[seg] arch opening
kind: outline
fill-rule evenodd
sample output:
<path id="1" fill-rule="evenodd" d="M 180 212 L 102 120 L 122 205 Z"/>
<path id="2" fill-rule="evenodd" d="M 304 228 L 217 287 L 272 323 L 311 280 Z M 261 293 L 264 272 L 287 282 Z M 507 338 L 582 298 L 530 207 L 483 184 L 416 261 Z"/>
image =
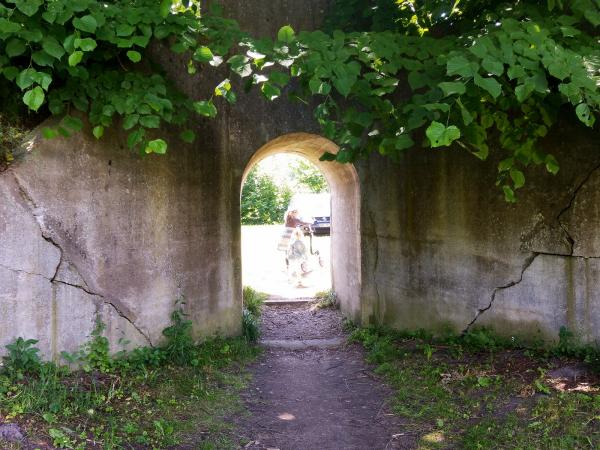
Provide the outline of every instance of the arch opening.
<path id="1" fill-rule="evenodd" d="M 303 158 L 319 169 L 326 179 L 330 191 L 331 211 L 330 246 L 328 253 L 330 252 L 331 286 L 337 295 L 342 311 L 348 316 L 356 320 L 360 318 L 361 257 L 360 252 L 360 189 L 357 172 L 353 165 L 334 162 L 325 162 L 318 160 L 325 150 L 334 154 L 339 150 L 334 143 L 323 137 L 306 133 L 292 133 L 274 139 L 257 150 L 246 165 L 240 188 L 240 192 L 251 170 L 262 161 L 277 154 L 295 155 Z M 246 261 L 242 260 L 242 266 Z"/>

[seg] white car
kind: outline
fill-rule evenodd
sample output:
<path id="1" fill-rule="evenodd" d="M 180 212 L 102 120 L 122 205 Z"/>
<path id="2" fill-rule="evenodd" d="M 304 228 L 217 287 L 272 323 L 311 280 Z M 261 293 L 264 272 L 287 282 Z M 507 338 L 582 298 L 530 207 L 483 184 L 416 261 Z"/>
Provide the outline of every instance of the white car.
<path id="1" fill-rule="evenodd" d="M 300 219 L 311 224 L 314 234 L 330 234 L 331 220 L 331 197 L 329 193 L 298 193 L 293 196 L 290 202 L 289 209 L 298 209 Z"/>

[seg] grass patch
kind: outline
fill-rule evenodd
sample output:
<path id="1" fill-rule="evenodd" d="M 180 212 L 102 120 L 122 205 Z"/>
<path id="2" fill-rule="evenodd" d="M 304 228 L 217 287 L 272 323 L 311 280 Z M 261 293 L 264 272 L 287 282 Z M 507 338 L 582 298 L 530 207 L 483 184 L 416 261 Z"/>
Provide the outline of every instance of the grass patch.
<path id="1" fill-rule="evenodd" d="M 316 302 L 315 307 L 318 309 L 323 309 L 330 308 L 335 309 L 339 308 L 339 304 L 337 294 L 331 289 L 323 291 L 320 291 L 315 294 L 315 298 Z"/>
<path id="2" fill-rule="evenodd" d="M 262 313 L 262 308 L 264 303 L 267 298 L 267 294 L 259 292 L 249 286 L 245 286 L 243 289 L 243 304 L 242 327 L 243 335 L 248 342 L 256 342 L 260 336 L 260 317 Z"/>
<path id="3" fill-rule="evenodd" d="M 394 412 L 406 419 L 407 432 L 419 436 L 419 449 L 457 448 L 466 449 L 583 449 L 600 448 L 600 375 L 591 371 L 597 350 L 565 342 L 561 334 L 561 343 L 554 349 L 526 348 L 513 340 L 501 338 L 486 330 L 478 330 L 463 336 L 450 336 L 435 338 L 426 332 L 404 333 L 378 329 L 354 329 L 351 339 L 362 344 L 368 351 L 368 361 L 376 365 L 376 372 L 384 377 L 396 392 L 391 407 Z M 549 376 L 548 372 L 557 367 L 582 367 L 586 360 L 588 370 L 580 369 L 579 376 L 572 379 Z"/>
<path id="4" fill-rule="evenodd" d="M 167 340 L 161 348 L 142 348 L 112 356 L 108 352 L 108 341 L 102 335 L 103 327 L 99 323 L 91 339 L 78 353 L 62 355 L 76 370 L 39 360 L 34 340 L 16 340 L 8 350 L 0 375 L 0 422 L 17 422 L 35 447 L 45 448 L 49 446 L 74 449 L 166 448 L 192 442 L 199 448 L 234 448 L 230 427 L 224 419 L 243 407 L 238 393 L 246 386 L 248 376 L 243 369 L 244 365 L 255 358 L 260 351 L 243 338 L 231 339 L 214 338 L 200 344 L 193 343 L 189 322 L 180 307 L 172 314 L 172 325 L 163 331 Z M 19 448 L 18 444 L 0 443 L 0 448 Z"/>

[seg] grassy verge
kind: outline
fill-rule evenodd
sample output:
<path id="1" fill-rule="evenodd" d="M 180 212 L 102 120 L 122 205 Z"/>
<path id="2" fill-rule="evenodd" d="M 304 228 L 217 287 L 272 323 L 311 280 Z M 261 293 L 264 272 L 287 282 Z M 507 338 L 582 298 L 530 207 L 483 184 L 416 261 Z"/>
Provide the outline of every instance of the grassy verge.
<path id="1" fill-rule="evenodd" d="M 259 349 L 248 344 L 248 339 L 213 339 L 196 346 L 190 335 L 191 324 L 179 309 L 172 314 L 173 324 L 163 332 L 167 339 L 163 347 L 137 349 L 130 353 L 111 356 L 108 352 L 108 341 L 102 335 L 102 327 L 100 323 L 90 341 L 77 354 L 63 354 L 64 359 L 78 366 L 79 370 L 40 361 L 33 341 L 18 340 L 9 347 L 0 375 L 0 422 L 17 423 L 26 434 L 33 448 L 102 449 L 135 448 L 164 448 L 183 445 L 206 450 L 233 448 L 235 444 L 230 439 L 231 429 L 224 419 L 241 410 L 240 390 L 246 385 L 248 376 L 243 369 L 244 365 L 256 357 Z M 0 448 L 20 448 L 20 444 L 0 441 Z"/>
<path id="2" fill-rule="evenodd" d="M 554 349 L 527 349 L 512 341 L 499 338 L 484 330 L 476 331 L 465 336 L 436 339 L 424 332 L 402 333 L 373 329 L 356 329 L 352 335 L 352 340 L 362 343 L 368 351 L 368 361 L 377 365 L 376 371 L 386 379 L 396 392 L 391 406 L 406 422 L 406 431 L 417 438 L 420 449 L 457 448 L 466 449 L 600 449 L 600 375 L 582 361 L 580 357 L 586 357 L 589 363 L 597 363 L 595 350 L 578 346 L 568 342 L 569 333 L 563 333 L 560 345 Z M 563 366 L 563 374 L 553 370 Z"/>

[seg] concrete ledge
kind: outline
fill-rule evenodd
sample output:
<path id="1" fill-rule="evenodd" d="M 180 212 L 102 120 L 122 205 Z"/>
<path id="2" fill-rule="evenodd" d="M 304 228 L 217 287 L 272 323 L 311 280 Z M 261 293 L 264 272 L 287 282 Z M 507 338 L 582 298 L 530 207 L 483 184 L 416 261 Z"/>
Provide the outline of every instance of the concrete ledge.
<path id="1" fill-rule="evenodd" d="M 265 300 L 264 305 L 268 306 L 279 305 L 297 305 L 306 304 L 316 300 L 312 297 L 290 298 L 279 297 L 277 296 L 272 296 Z"/>
<path id="2" fill-rule="evenodd" d="M 342 345 L 346 342 L 345 338 L 339 337 L 340 338 L 318 339 L 294 340 L 263 340 L 259 341 L 262 346 L 272 348 L 279 348 L 292 350 L 317 349 L 323 349 L 336 348 Z"/>

